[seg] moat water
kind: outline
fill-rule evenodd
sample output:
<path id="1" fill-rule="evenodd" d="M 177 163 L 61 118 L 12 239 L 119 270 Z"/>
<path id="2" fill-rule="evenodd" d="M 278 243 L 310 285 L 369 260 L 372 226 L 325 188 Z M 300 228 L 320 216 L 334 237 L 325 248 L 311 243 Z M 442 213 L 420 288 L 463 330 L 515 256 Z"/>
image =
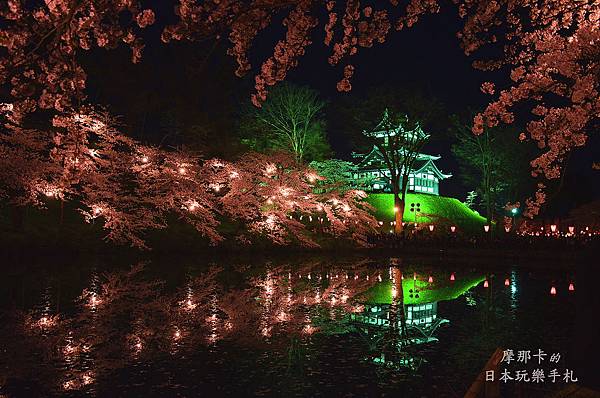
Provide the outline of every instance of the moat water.
<path id="1" fill-rule="evenodd" d="M 57 259 L 5 265 L 0 285 L 0 396 L 28 397 L 43 396 L 155 397 L 182 396 L 198 397 L 287 396 L 324 397 L 463 397 L 496 349 L 514 350 L 512 362 L 503 361 L 494 376 L 497 380 L 505 369 L 514 379 L 499 382 L 503 396 L 512 396 L 520 388 L 529 396 L 546 396 L 599 373 L 585 357 L 593 314 L 599 311 L 594 287 L 599 272 L 588 264 L 542 264 L 535 267 L 506 261 L 486 262 L 378 257 L 331 258 L 325 257 L 254 259 L 165 258 L 139 261 Z M 535 370 L 543 369 L 544 380 L 532 379 Z M 548 356 L 538 358 L 539 349 Z M 559 376 L 549 377 L 554 368 Z"/>

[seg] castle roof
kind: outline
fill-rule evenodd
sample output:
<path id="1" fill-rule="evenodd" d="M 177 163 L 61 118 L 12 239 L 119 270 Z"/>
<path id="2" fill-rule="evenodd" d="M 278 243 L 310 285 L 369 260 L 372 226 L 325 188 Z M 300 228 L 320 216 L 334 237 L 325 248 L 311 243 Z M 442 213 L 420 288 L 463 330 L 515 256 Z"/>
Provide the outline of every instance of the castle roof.
<path id="1" fill-rule="evenodd" d="M 432 171 L 437 178 L 441 180 L 451 177 L 453 175 L 443 173 L 436 165 L 434 161 L 438 160 L 442 157 L 438 155 L 430 155 L 422 153 L 419 153 L 416 158 L 412 166 L 413 172 L 415 173 L 419 173 L 427 171 Z M 355 159 L 359 159 L 357 166 L 359 170 L 378 170 L 385 167 L 382 154 L 376 146 L 374 146 L 368 154 L 361 154 L 353 152 L 352 155 Z"/>

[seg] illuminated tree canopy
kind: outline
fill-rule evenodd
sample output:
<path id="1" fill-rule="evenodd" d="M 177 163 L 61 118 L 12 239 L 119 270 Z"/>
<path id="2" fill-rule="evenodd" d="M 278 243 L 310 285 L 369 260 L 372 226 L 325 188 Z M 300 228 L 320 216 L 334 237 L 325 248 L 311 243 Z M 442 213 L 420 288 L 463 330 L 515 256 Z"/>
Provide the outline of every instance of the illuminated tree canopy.
<path id="1" fill-rule="evenodd" d="M 590 130 L 597 124 L 600 113 L 600 4 L 594 0 L 569 1 L 453 0 L 464 23 L 458 37 L 467 56 L 489 46 L 499 50 L 499 58 L 476 61 L 475 67 L 488 70 L 499 69 L 509 73 L 512 81 L 507 87 L 496 88 L 493 82 L 486 82 L 480 89 L 494 97 L 485 110 L 474 117 L 473 132 L 480 135 L 484 127 L 513 122 L 515 106 L 523 105 L 531 110 L 531 116 L 519 139 L 535 141 L 542 153 L 530 162 L 535 176 L 553 179 L 559 177 L 564 159 L 572 149 L 585 144 Z M 55 123 L 65 130 L 55 148 L 47 148 L 53 155 L 67 161 L 59 165 L 47 165 L 48 172 L 61 176 L 62 181 L 88 183 L 70 171 L 83 157 L 69 158 L 64 151 L 93 149 L 79 147 L 78 130 L 60 123 L 85 114 L 82 107 L 86 100 L 86 74 L 78 55 L 93 48 L 112 49 L 124 44 L 131 48 L 133 62 L 139 62 L 143 51 L 142 31 L 156 22 L 155 11 L 143 8 L 140 1 L 50 0 L 30 3 L 23 0 L 9 0 L 0 4 L 0 46 L 4 50 L 0 59 L 0 84 L 9 92 L 2 105 L 5 122 L 2 153 L 15 155 L 18 150 L 9 143 L 15 140 L 26 140 L 25 146 L 40 147 L 45 139 L 51 147 L 58 136 L 45 130 L 23 130 L 19 138 L 6 130 L 22 123 L 28 115 L 38 110 L 53 110 Z M 225 37 L 232 43 L 229 52 L 238 62 L 237 75 L 252 71 L 249 55 L 259 33 L 281 18 L 285 29 L 283 37 L 274 45 L 273 54 L 262 62 L 255 77 L 254 104 L 259 106 L 266 100 L 269 87 L 284 80 L 288 72 L 297 65 L 318 28 L 323 30 L 322 41 L 331 48 L 329 64 L 344 66 L 337 87 L 341 92 L 351 90 L 351 78 L 358 69 L 350 61 L 360 50 L 384 42 L 391 33 L 413 26 L 423 15 L 440 12 L 440 0 L 411 0 L 405 5 L 393 0 L 375 7 L 352 0 L 338 2 L 241 0 L 211 1 L 179 0 L 174 6 L 175 21 L 162 27 L 162 41 L 185 40 L 197 41 Z M 29 192 L 37 171 L 24 169 L 17 172 L 4 170 L 6 180 L 27 182 L 18 186 L 11 183 L 11 192 Z M 534 198 L 527 201 L 531 215 L 536 215 L 546 196 L 541 182 Z M 106 170 L 119 162 L 92 167 L 98 174 L 97 184 L 102 179 L 115 181 L 116 170 Z M 48 159 L 37 152 L 22 157 L 22 161 L 35 168 Z M 122 139 L 114 137 L 109 152 L 120 150 Z M 160 154 L 171 162 L 186 162 L 174 155 Z M 324 11 L 328 16 L 327 21 L 319 21 L 318 14 Z M 114 218 L 114 227 L 135 221 L 118 221 Z M 174 203 L 173 196 L 168 196 L 165 202 Z M 125 156 L 133 157 L 139 155 L 132 152 Z M 92 161 L 85 158 L 85 168 Z"/>

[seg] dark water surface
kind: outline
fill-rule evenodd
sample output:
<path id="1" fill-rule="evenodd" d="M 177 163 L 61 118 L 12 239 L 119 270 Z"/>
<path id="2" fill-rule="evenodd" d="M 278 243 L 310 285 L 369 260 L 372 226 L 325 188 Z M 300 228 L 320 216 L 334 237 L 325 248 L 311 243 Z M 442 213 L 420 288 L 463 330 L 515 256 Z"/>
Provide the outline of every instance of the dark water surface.
<path id="1" fill-rule="evenodd" d="M 245 259 L 162 258 L 139 262 L 79 259 L 48 259 L 34 263 L 6 265 L 0 285 L 1 326 L 0 331 L 0 395 L 20 397 L 39 396 L 88 396 L 111 397 L 190 396 L 194 397 L 249 396 L 365 397 L 369 396 L 418 397 L 462 397 L 497 348 L 514 349 L 514 362 L 500 364 L 515 376 L 517 370 L 526 370 L 530 381 L 500 383 L 503 396 L 514 396 L 521 387 L 526 396 L 546 396 L 571 384 L 563 380 L 567 368 L 580 383 L 600 372 L 591 362 L 584 360 L 590 322 L 598 303 L 581 294 L 594 289 L 597 273 L 589 264 L 549 264 L 533 267 L 506 261 L 448 261 L 439 259 L 351 258 L 291 258 Z M 544 381 L 532 382 L 533 370 L 540 368 L 546 373 Z M 518 359 L 518 352 L 529 350 L 532 356 L 526 364 Z M 559 374 L 554 383 L 547 377 L 554 368 Z M 549 355 L 539 364 L 539 348 Z M 553 353 L 561 353 L 558 362 L 549 362 Z"/>

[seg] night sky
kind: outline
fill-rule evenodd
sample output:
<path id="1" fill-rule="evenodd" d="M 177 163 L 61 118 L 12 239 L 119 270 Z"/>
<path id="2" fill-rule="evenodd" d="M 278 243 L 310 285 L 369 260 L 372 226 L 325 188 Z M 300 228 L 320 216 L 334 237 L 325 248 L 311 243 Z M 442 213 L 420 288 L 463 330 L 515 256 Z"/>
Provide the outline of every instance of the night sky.
<path id="1" fill-rule="evenodd" d="M 268 56 L 284 29 L 276 26 L 260 35 L 251 55 L 254 70 L 242 79 L 233 74 L 235 67 L 233 59 L 225 54 L 228 42 L 180 43 L 165 45 L 158 40 L 161 26 L 169 17 L 158 15 L 158 22 L 147 34 L 143 61 L 138 65 L 131 65 L 128 50 L 95 51 L 87 55 L 90 101 L 108 106 L 111 111 L 122 116 L 125 131 L 140 140 L 153 143 L 162 142 L 168 128 L 161 116 L 169 106 L 187 109 L 187 114 L 201 113 L 212 129 L 219 132 L 216 140 L 208 134 L 205 139 L 216 145 L 215 155 L 228 156 L 233 145 L 224 138 L 237 127 L 232 122 L 248 102 L 253 86 L 253 77 L 262 60 Z M 353 149 L 343 128 L 344 120 L 330 121 L 337 116 L 333 110 L 347 95 L 362 96 L 371 88 L 384 86 L 401 89 L 418 90 L 442 103 L 446 116 L 451 114 L 468 115 L 469 111 L 482 109 L 490 98 L 478 89 L 483 81 L 492 80 L 500 87 L 508 82 L 504 72 L 483 72 L 474 69 L 471 64 L 474 58 L 465 56 L 456 37 L 461 21 L 453 10 L 425 17 L 412 28 L 391 35 L 386 42 L 367 49 L 362 49 L 350 60 L 356 69 L 352 81 L 353 89 L 350 94 L 337 92 L 335 87 L 342 74 L 343 65 L 332 67 L 326 62 L 331 50 L 322 43 L 322 27 L 315 30 L 313 42 L 297 68 L 289 73 L 287 81 L 315 88 L 328 103 L 324 115 L 328 122 L 328 138 L 337 157 L 347 159 Z M 548 214 L 562 215 L 575 206 L 600 198 L 600 173 L 591 169 L 591 163 L 599 158 L 600 137 L 596 134 L 591 137 L 589 145 L 576 151 L 570 162 L 562 191 L 553 200 Z M 452 141 L 446 131 L 428 131 L 433 137 L 425 149 L 426 153 L 443 156 L 438 164 L 441 169 L 455 175 L 440 186 L 441 194 L 464 200 L 469 188 L 462 185 L 458 166 L 450 151 Z"/>

